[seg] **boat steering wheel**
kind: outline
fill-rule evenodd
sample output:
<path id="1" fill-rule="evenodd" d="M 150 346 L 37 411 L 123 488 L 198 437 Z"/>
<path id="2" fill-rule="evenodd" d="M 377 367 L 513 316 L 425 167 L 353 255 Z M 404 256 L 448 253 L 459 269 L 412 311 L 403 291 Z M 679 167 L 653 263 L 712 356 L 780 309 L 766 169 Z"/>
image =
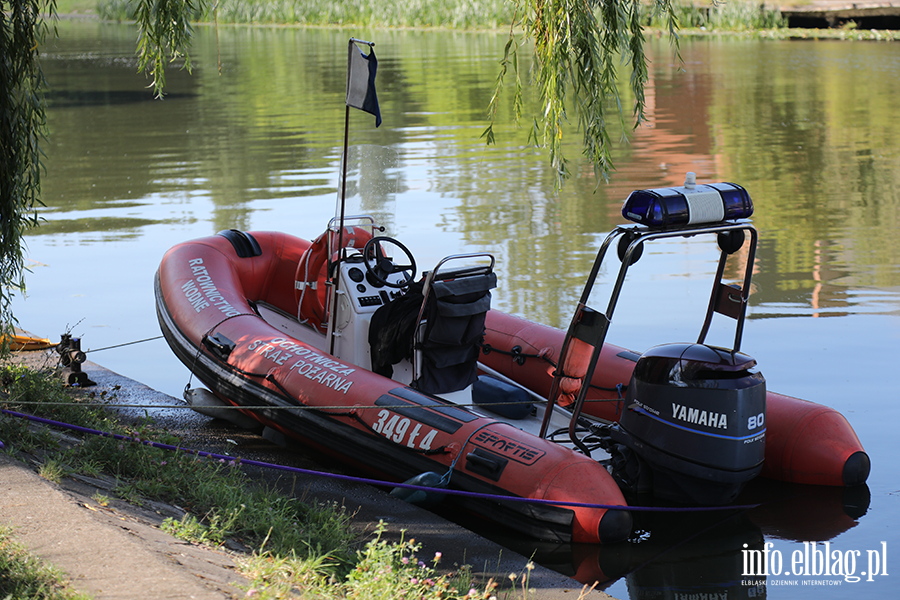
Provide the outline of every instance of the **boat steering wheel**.
<path id="1" fill-rule="evenodd" d="M 413 280 L 416 270 L 415 260 L 410 251 L 396 239 L 385 236 L 371 238 L 365 245 L 362 252 L 367 272 L 378 282 L 388 287 L 395 288 L 404 288 Z M 405 256 L 408 264 L 395 264 L 391 257 L 385 255 L 383 244 L 396 246 Z M 387 277 L 396 273 L 402 273 L 404 278 L 396 282 L 390 282 Z"/>

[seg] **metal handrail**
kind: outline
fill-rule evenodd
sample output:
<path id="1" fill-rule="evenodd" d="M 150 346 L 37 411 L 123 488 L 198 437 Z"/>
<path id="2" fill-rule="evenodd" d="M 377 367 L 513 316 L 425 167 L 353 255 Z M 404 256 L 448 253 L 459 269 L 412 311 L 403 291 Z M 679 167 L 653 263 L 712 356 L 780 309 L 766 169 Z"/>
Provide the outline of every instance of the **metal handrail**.
<path id="1" fill-rule="evenodd" d="M 418 336 L 419 326 L 422 322 L 429 294 L 435 279 L 448 279 L 452 277 L 469 276 L 481 273 L 487 274 L 493 272 L 495 264 L 495 258 L 492 254 L 484 252 L 470 253 L 450 255 L 445 257 L 439 261 L 433 270 L 426 272 L 422 292 L 423 298 L 416 321 L 415 337 Z M 436 276 L 442 266 L 450 261 L 485 257 L 490 258 L 490 265 L 474 266 L 444 274 L 442 278 Z M 413 382 L 419 378 L 419 366 L 414 355 L 412 362 L 413 374 Z"/>
<path id="2" fill-rule="evenodd" d="M 569 428 L 570 440 L 586 454 L 591 453 L 576 436 L 577 422 L 580 416 L 599 356 L 621 292 L 628 269 L 637 259 L 644 243 L 655 240 L 679 237 L 687 238 L 705 234 L 718 234 L 734 231 L 750 231 L 749 255 L 740 292 L 741 305 L 738 311 L 733 352 L 739 351 L 749 294 L 758 237 L 758 232 L 749 221 L 739 221 L 734 223 L 679 227 L 681 228 L 652 229 L 641 226 L 619 226 L 607 235 L 599 249 L 564 340 L 548 398 L 548 408 L 541 426 L 540 437 L 545 438 L 549 424 L 549 415 L 559 395 L 559 388 L 572 339 L 577 337 L 594 348 L 578 394 L 573 405 Z M 590 308 L 587 304 L 608 249 L 614 240 L 627 234 L 632 237 L 621 255 L 621 263 L 616 280 L 611 291 L 606 311 L 602 313 Z M 720 248 L 720 256 L 705 319 L 697 343 L 703 343 L 708 332 L 720 293 L 721 280 L 729 253 Z M 592 337 L 589 341 L 581 337 Z"/>

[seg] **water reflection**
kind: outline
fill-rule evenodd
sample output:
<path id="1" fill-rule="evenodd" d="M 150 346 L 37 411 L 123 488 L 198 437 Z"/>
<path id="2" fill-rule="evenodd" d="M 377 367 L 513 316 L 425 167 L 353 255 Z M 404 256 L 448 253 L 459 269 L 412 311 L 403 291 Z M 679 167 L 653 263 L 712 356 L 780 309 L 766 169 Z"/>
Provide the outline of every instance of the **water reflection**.
<path id="1" fill-rule="evenodd" d="M 869 508 L 870 492 L 866 485 L 846 489 L 791 485 L 756 479 L 742 494 L 735 504 L 757 506 L 750 509 L 708 512 L 677 512 L 677 507 L 662 507 L 675 512 L 634 512 L 635 523 L 633 537 L 626 543 L 604 546 L 540 544 L 495 532 L 488 534 L 505 546 L 534 557 L 535 561 L 587 584 L 597 581 L 601 589 L 624 579 L 630 599 L 687 597 L 700 592 L 710 598 L 758 598 L 767 596 L 766 576 L 749 561 L 750 551 L 762 552 L 766 540 L 786 540 L 815 545 L 821 550 L 827 542 L 854 527 Z M 630 500 L 634 506 L 652 506 L 653 498 Z"/>
<path id="2" fill-rule="evenodd" d="M 373 145 L 350 146 L 348 154 L 345 188 L 337 195 L 337 201 L 346 197 L 344 204 L 345 215 L 372 215 L 376 222 L 386 229 L 384 236 L 395 230 L 394 218 L 396 211 L 394 203 L 397 194 L 404 190 L 404 173 L 400 168 L 400 158 L 392 149 Z M 335 215 L 340 217 L 340 207 L 336 206 Z"/>
<path id="3" fill-rule="evenodd" d="M 494 250 L 504 270 L 502 307 L 561 327 L 567 318 L 572 296 L 589 264 L 598 237 L 620 221 L 619 204 L 632 188 L 681 184 L 686 170 L 696 171 L 700 180 L 734 180 L 749 188 L 757 205 L 755 220 L 762 233 L 755 318 L 781 314 L 840 315 L 868 301 L 848 291 L 861 285 L 892 289 L 900 285 L 900 271 L 892 259 L 900 250 L 896 229 L 900 202 L 900 126 L 891 107 L 900 87 L 900 63 L 885 45 L 869 45 L 846 57 L 847 43 L 685 41 L 682 46 L 683 66 L 676 63 L 666 41 L 651 44 L 652 60 L 647 97 L 649 122 L 613 152 L 620 171 L 599 188 L 579 160 L 576 132 L 566 138 L 575 178 L 556 196 L 544 155 L 527 148 L 524 131 L 500 127 L 500 147 L 486 149 L 479 139 L 502 35 L 392 33 L 384 35 L 379 84 L 384 113 L 392 118 L 376 132 L 365 119 L 351 119 L 353 142 L 396 147 L 408 176 L 401 193 L 415 195 L 425 205 L 450 199 L 454 214 L 440 214 L 430 225 L 462 233 L 466 245 Z M 44 198 L 52 214 L 92 209 L 104 201 L 166 196 L 165 201 L 200 195 L 212 204 L 209 230 L 252 227 L 255 203 L 283 199 L 317 199 L 336 193 L 335 175 L 342 140 L 344 76 L 340 58 L 343 35 L 330 31 L 227 29 L 219 31 L 221 54 L 216 55 L 214 36 L 198 31 L 193 77 L 170 68 L 168 100 L 155 103 L 143 77 L 137 75 L 126 28 L 81 24 L 63 32 L 75 36 L 65 52 L 48 52 L 45 62 L 50 86 L 53 172 L 46 180 Z M 500 118 L 509 119 L 512 110 L 507 97 Z"/>

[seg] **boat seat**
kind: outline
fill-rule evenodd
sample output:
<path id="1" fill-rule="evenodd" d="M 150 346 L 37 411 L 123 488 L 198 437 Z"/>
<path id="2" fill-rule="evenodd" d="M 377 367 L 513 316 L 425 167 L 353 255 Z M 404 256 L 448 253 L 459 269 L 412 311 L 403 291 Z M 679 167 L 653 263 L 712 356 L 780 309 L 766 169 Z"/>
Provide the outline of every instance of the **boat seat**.
<path id="1" fill-rule="evenodd" d="M 418 318 L 424 299 L 422 292 L 424 281 L 417 281 L 410 285 L 404 294 L 381 306 L 372 314 L 368 330 L 368 340 L 370 348 L 371 371 L 389 378 L 394 378 L 393 366 L 405 360 L 411 360 L 413 355 L 413 340 L 417 328 Z"/>
<path id="2" fill-rule="evenodd" d="M 426 274 L 423 292 L 424 297 L 418 320 L 416 333 L 414 369 L 412 387 L 427 393 L 445 394 L 465 389 L 477 380 L 477 361 L 484 334 L 486 313 L 490 309 L 491 297 L 490 290 L 496 287 L 497 281 L 493 268 L 493 256 L 489 266 L 471 267 L 438 273 L 437 269 L 450 258 L 470 257 L 470 255 L 459 255 L 443 260 L 434 271 Z"/>

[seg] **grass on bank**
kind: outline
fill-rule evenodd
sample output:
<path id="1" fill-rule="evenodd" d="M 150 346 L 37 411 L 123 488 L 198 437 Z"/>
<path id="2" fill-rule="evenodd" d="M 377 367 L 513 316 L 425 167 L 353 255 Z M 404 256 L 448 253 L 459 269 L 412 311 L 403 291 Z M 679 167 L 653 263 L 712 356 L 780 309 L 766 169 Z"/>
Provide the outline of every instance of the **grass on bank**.
<path id="1" fill-rule="evenodd" d="M 109 413 L 94 405 L 112 400 L 111 395 L 88 392 L 72 393 L 50 374 L 30 370 L 24 367 L 6 367 L 0 374 L 4 404 L 11 409 L 92 429 L 130 436 L 134 441 L 89 435 L 81 443 L 65 449 L 46 427 L 34 427 L 26 420 L 6 417 L 0 420 L 0 438 L 7 445 L 42 457 L 41 475 L 55 481 L 72 471 L 92 476 L 107 475 L 116 479 L 115 494 L 137 505 L 145 498 L 176 504 L 187 511 L 184 524 L 171 526 L 176 532 L 192 531 L 197 539 L 218 544 L 231 537 L 250 547 L 259 547 L 265 539 L 272 552 L 289 553 L 296 550 L 303 556 L 329 556 L 337 569 L 351 561 L 354 536 L 349 527 L 350 517 L 342 507 L 327 505 L 311 506 L 254 484 L 235 462 L 219 461 L 182 452 L 173 452 L 140 443 L 147 440 L 177 446 L 181 443 L 175 436 L 155 429 L 149 419 L 134 427 L 122 426 Z"/>
<path id="2" fill-rule="evenodd" d="M 42 461 L 41 474 L 56 481 L 72 473 L 115 478 L 112 493 L 135 504 L 150 499 L 176 504 L 187 511 L 182 519 L 167 519 L 162 527 L 172 534 L 196 542 L 219 545 L 229 540 L 255 550 L 236 559 L 248 580 L 247 595 L 257 599 L 313 597 L 326 599 L 353 598 L 490 599 L 527 597 L 529 566 L 499 593 L 495 581 L 476 581 L 468 567 L 437 569 L 440 556 L 420 557 L 421 547 L 411 539 L 393 543 L 383 539 L 384 528 L 379 525 L 367 540 L 358 538 L 351 528 L 352 517 L 343 507 L 331 504 L 309 504 L 261 486 L 242 471 L 240 465 L 151 447 L 142 440 L 178 445 L 178 440 L 166 432 L 155 429 L 149 419 L 135 427 L 120 425 L 100 404 L 114 400 L 114 394 L 72 391 L 49 371 L 37 371 L 17 366 L 0 367 L 0 407 L 93 429 L 128 435 L 132 442 L 86 434 L 78 443 L 70 443 L 71 431 L 64 438 L 26 420 L 0 414 L 0 436 L 9 454 L 26 453 Z M 4 561 L 17 556 L 6 544 L 0 545 L 0 581 L 8 577 Z M 15 597 L 40 598 L 44 596 L 11 595 Z M 109 499 L 100 497 L 94 500 L 102 504 Z M 7 596 L 0 587 L 0 599 Z"/>
<path id="3" fill-rule="evenodd" d="M 14 540 L 12 530 L 0 526 L 0 598 L 7 599 L 76 600 L 88 600 L 90 596 L 71 590 L 64 575 L 27 552 L 24 548 Z"/>
<path id="4" fill-rule="evenodd" d="M 56 0 L 56 5 L 57 15 L 63 15 L 98 16 L 98 0 Z"/>

